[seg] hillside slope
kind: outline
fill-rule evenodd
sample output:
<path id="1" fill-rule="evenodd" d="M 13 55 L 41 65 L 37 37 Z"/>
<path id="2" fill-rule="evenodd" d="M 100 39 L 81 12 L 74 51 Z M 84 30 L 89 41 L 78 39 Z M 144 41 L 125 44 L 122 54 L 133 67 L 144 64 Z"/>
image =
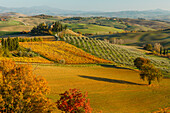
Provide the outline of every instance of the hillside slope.
<path id="1" fill-rule="evenodd" d="M 28 16 L 20 13 L 11 12 L 7 12 L 9 13 L 0 13 L 0 16 L 4 16 L 13 17 L 24 17 Z"/>
<path id="2" fill-rule="evenodd" d="M 163 29 L 167 29 L 170 28 L 170 22 L 160 21 L 146 20 L 141 18 L 137 19 L 122 18 L 118 18 L 112 17 L 113 18 L 103 17 L 69 17 L 71 18 L 66 18 L 60 21 L 66 22 L 64 23 L 69 23 L 74 25 L 78 23 L 91 25 L 95 25 L 107 27 L 110 27 L 121 30 L 134 31 L 151 31 Z M 75 27 L 78 29 L 79 27 L 80 26 Z M 114 30 L 111 31 L 114 32 Z M 73 27 L 74 29 L 74 26 Z"/>
<path id="3" fill-rule="evenodd" d="M 134 60 L 138 57 L 142 57 L 150 59 L 153 64 L 157 67 L 164 71 L 166 73 L 170 74 L 170 60 L 166 58 L 159 58 L 159 59 L 144 55 L 146 54 L 136 50 L 132 50 L 118 45 L 109 43 L 109 42 L 98 40 L 92 38 L 82 37 L 66 37 L 63 39 L 67 42 L 76 46 L 93 55 L 103 59 L 115 62 L 117 66 L 118 65 L 132 67 L 134 67 Z"/>
<path id="4" fill-rule="evenodd" d="M 110 61 L 95 57 L 96 56 L 91 55 L 80 49 L 70 44 L 66 43 L 62 41 L 53 41 L 49 42 L 26 42 L 20 43 L 21 46 L 25 48 L 31 48 L 34 52 L 38 53 L 44 57 L 50 60 L 54 61 L 58 63 L 75 64 L 85 64 L 102 63 L 111 63 Z"/>
<path id="5" fill-rule="evenodd" d="M 166 48 L 170 48 L 170 29 L 169 29 L 162 31 L 149 32 L 145 32 L 129 33 L 116 34 L 108 35 L 100 35 L 90 36 L 93 38 L 98 38 L 104 40 L 102 39 L 106 39 L 108 40 L 112 43 L 113 43 L 115 38 L 119 39 L 123 39 L 124 40 L 124 44 L 136 46 L 142 46 L 143 44 L 150 43 L 155 43 L 157 42 L 162 44 L 160 45 L 162 45 Z"/>

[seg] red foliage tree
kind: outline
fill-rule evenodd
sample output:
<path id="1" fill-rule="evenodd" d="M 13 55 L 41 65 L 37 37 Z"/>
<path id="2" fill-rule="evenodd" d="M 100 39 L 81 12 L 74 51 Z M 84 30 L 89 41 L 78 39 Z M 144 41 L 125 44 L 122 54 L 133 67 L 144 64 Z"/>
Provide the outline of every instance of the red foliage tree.
<path id="1" fill-rule="evenodd" d="M 91 113 L 92 109 L 89 104 L 89 99 L 86 99 L 87 95 L 87 93 L 84 94 L 84 95 L 81 93 L 82 92 L 76 89 L 71 89 L 68 91 L 63 92 L 65 93 L 60 94 L 61 98 L 56 102 L 58 109 L 62 110 L 60 111 L 65 111 L 67 113 Z"/>

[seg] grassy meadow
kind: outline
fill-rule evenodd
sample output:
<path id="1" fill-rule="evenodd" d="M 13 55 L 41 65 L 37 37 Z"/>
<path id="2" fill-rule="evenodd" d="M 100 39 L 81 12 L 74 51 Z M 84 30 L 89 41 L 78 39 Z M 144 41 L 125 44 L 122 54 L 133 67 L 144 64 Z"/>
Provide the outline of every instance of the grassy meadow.
<path id="1" fill-rule="evenodd" d="M 152 86 L 147 86 L 147 82 L 143 81 L 139 78 L 139 73 L 133 70 L 127 69 L 116 68 L 104 66 L 66 66 L 44 66 L 36 65 L 35 68 L 34 74 L 43 76 L 48 82 L 48 84 L 51 89 L 51 94 L 48 95 L 48 97 L 55 101 L 59 98 L 59 94 L 71 88 L 75 88 L 79 89 L 84 92 L 87 91 L 90 102 L 94 112 L 104 111 L 102 113 L 148 113 L 153 111 L 157 111 L 160 108 L 164 108 L 170 106 L 170 94 L 169 96 L 170 88 L 170 79 L 163 79 L 160 83 L 154 82 Z M 55 111 L 56 113 L 60 113 L 62 111 Z"/>
<path id="2" fill-rule="evenodd" d="M 0 31 L 0 36 L 1 36 L 14 35 L 20 33 L 18 32 L 6 31 Z"/>
<path id="3" fill-rule="evenodd" d="M 120 39 L 124 39 L 125 43 L 124 44 L 131 46 L 141 46 L 146 43 L 155 43 L 157 42 L 162 44 L 160 45 L 162 45 L 166 48 L 170 48 L 170 36 L 169 38 L 170 34 L 170 30 L 165 30 L 167 31 L 160 31 L 150 32 L 146 32 L 130 33 L 126 33 L 107 35 L 96 35 L 91 37 L 96 38 L 103 39 L 107 39 L 111 42 L 113 42 L 113 41 L 115 38 Z"/>
<path id="4" fill-rule="evenodd" d="M 106 34 L 104 33 L 108 34 L 111 30 L 111 32 L 115 31 L 113 32 L 121 32 L 125 30 L 114 28 L 115 27 L 104 26 L 89 24 L 75 23 L 72 24 L 68 24 L 68 27 L 72 29 L 73 31 L 78 32 L 79 31 L 83 33 L 83 34 L 88 33 L 90 33 L 97 34 L 95 33 L 100 34 Z"/>

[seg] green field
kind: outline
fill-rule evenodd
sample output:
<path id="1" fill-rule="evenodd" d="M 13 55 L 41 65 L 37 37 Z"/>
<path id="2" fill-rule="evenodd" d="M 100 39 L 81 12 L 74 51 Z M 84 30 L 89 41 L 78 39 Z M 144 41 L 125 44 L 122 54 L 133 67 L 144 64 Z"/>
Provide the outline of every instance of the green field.
<path id="1" fill-rule="evenodd" d="M 25 23 L 16 20 L 10 19 L 12 20 L 4 21 L 0 21 L 0 31 L 4 31 L 7 32 L 5 31 L 9 32 L 7 31 L 12 32 L 17 32 L 27 30 L 31 30 L 33 26 L 27 26 L 23 24 Z M 6 35 L 10 35 L 12 34 L 8 34 Z M 1 33 L 0 35 L 2 36 Z"/>
<path id="2" fill-rule="evenodd" d="M 105 35 L 100 35 L 92 36 L 93 38 L 106 39 L 110 40 L 111 44 L 113 42 L 114 38 L 120 39 L 124 39 L 125 44 L 124 42 L 124 44 L 132 46 L 141 46 L 146 43 L 157 43 L 155 42 L 162 43 L 160 44 L 167 48 L 170 48 L 170 30 L 165 30 L 167 31 L 160 31 L 150 32 L 146 32 L 130 33 L 123 33 L 119 34 Z"/>
<path id="3" fill-rule="evenodd" d="M 128 69 L 121 69 L 112 67 L 98 66 L 86 66 L 82 67 L 62 66 L 38 66 L 34 72 L 34 74 L 44 76 L 48 82 L 48 84 L 51 89 L 51 93 L 48 97 L 55 101 L 59 98 L 59 94 L 71 88 L 75 88 L 79 89 L 84 92 L 87 91 L 90 102 L 94 112 L 98 112 L 102 110 L 105 113 L 147 113 L 158 110 L 160 108 L 164 108 L 170 106 L 170 94 L 169 96 L 170 88 L 170 79 L 164 79 L 158 84 L 157 82 L 153 82 L 153 86 L 147 86 L 147 82 L 140 80 L 138 72 Z M 62 111 L 54 111 L 59 113 Z"/>
<path id="4" fill-rule="evenodd" d="M 8 20 L 10 21 L 0 21 L 0 27 L 6 27 L 10 26 L 23 25 L 21 22 L 12 20 Z"/>
<path id="5" fill-rule="evenodd" d="M 124 31 L 124 30 L 111 27 L 106 26 L 102 26 L 90 24 L 74 23 L 76 24 L 68 24 L 68 27 L 72 29 L 72 30 L 76 32 L 79 31 L 83 33 L 83 34 L 88 33 L 90 33 L 97 34 L 95 33 L 100 34 L 106 34 L 104 33 L 108 34 L 111 30 L 111 32 L 120 32 Z"/>
<path id="6" fill-rule="evenodd" d="M 20 33 L 18 32 L 6 31 L 0 31 L 0 36 L 10 35 L 14 35 Z"/>
<path id="7" fill-rule="evenodd" d="M 166 29 L 170 27 L 170 24 L 167 22 L 163 22 L 148 20 L 135 19 L 125 18 L 120 18 L 112 17 L 114 18 L 100 17 L 68 17 L 70 18 L 66 18 L 62 20 L 60 20 L 66 23 L 75 23 L 90 24 L 102 26 L 112 27 L 114 28 L 130 31 L 153 31 L 162 29 Z"/>

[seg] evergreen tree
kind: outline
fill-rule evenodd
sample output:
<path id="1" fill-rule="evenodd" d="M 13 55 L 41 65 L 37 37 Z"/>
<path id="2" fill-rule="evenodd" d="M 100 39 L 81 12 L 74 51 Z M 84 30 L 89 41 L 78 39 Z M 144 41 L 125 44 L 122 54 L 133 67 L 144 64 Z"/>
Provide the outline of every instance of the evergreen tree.
<path id="1" fill-rule="evenodd" d="M 5 41 L 5 47 L 4 45 L 5 49 L 8 49 L 8 43 L 6 39 Z"/>
<path id="2" fill-rule="evenodd" d="M 163 48 L 161 46 L 160 50 L 160 54 L 162 54 L 162 52 Z"/>
<path id="3" fill-rule="evenodd" d="M 166 54 L 166 50 L 165 48 L 163 54 L 165 55 Z"/>
<path id="4" fill-rule="evenodd" d="M 168 48 L 167 47 L 167 56 L 169 52 Z"/>
<path id="5" fill-rule="evenodd" d="M 19 45 L 19 40 L 17 36 L 16 39 L 16 48 L 14 49 L 18 49 Z"/>
<path id="6" fill-rule="evenodd" d="M 8 49 L 11 50 L 12 46 L 11 48 L 12 44 L 12 41 L 10 37 L 7 38 Z"/>
<path id="7" fill-rule="evenodd" d="M 4 47 L 5 41 L 3 37 L 1 43 L 2 47 Z"/>

